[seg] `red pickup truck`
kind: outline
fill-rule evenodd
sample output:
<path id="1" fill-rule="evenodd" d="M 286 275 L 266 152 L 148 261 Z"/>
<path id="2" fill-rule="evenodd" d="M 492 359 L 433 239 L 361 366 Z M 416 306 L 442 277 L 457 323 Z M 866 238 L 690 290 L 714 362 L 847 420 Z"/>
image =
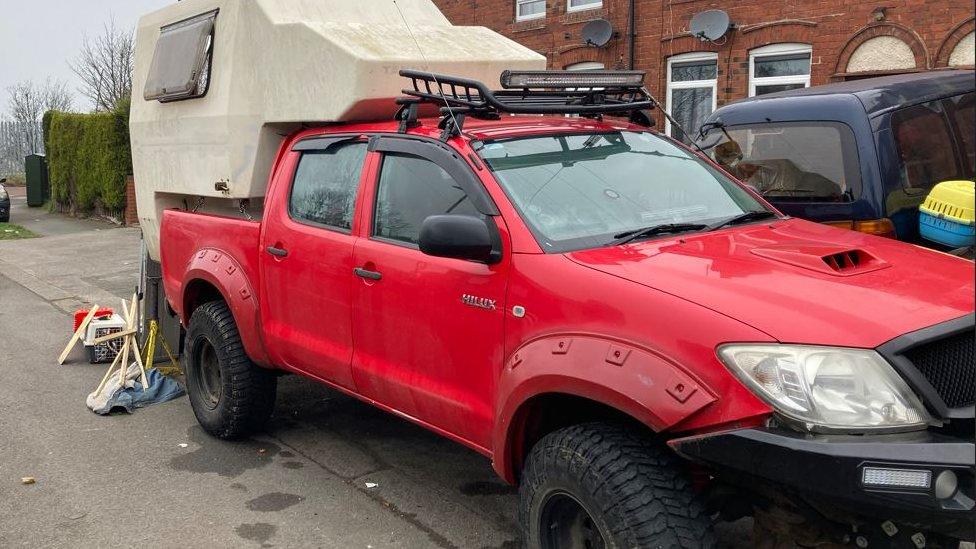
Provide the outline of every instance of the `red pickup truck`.
<path id="1" fill-rule="evenodd" d="M 530 547 L 697 547 L 714 545 L 713 514 L 729 519 L 752 514 L 762 535 L 813 543 L 943 546 L 974 536 L 974 263 L 904 243 L 784 216 L 703 156 L 648 128 L 646 91 L 616 79 L 621 73 L 594 74 L 587 90 L 560 72 L 504 75 L 505 91 L 446 76 L 404 71 L 413 84 L 395 121 L 333 125 L 302 130 L 285 139 L 274 163 L 260 221 L 170 209 L 162 217 L 161 258 L 166 296 L 186 328 L 185 357 L 190 402 L 202 427 L 219 438 L 245 435 L 272 415 L 278 373 L 304 375 L 444 435 L 487 456 L 502 479 L 519 484 L 521 539 Z M 417 116 L 429 106 L 442 106 L 442 117 Z M 627 111 L 629 123 L 602 117 Z"/>

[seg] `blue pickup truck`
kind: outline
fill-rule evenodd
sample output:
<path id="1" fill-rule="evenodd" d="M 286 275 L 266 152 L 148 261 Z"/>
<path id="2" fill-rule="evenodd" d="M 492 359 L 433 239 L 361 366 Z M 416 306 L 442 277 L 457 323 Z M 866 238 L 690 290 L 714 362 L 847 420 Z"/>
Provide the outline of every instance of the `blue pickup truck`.
<path id="1" fill-rule="evenodd" d="M 700 127 L 696 141 L 717 163 L 758 191 L 783 212 L 790 215 L 913 242 L 922 242 L 919 235 L 918 208 L 934 185 L 945 180 L 974 180 L 976 149 L 974 145 L 976 102 L 976 74 L 971 70 L 943 70 L 843 82 L 764 95 L 729 104 L 713 112 Z"/>

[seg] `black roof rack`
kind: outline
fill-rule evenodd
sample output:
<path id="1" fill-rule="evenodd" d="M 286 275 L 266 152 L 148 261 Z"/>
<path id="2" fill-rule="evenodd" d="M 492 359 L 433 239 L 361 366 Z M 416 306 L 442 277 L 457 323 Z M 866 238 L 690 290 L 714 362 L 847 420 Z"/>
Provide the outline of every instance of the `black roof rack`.
<path id="1" fill-rule="evenodd" d="M 646 111 L 656 106 L 656 102 L 643 86 L 644 71 L 504 71 L 501 76 L 502 90 L 490 90 L 484 83 L 471 79 L 407 69 L 399 71 L 400 75 L 411 80 L 412 88 L 404 89 L 403 93 L 409 97 L 397 101 L 402 105 L 398 115 L 402 129 L 413 125 L 417 114 L 416 106 L 422 103 L 443 104 L 441 126 L 445 131 L 445 138 L 459 131 L 465 115 L 485 119 L 497 119 L 501 113 L 520 114 L 569 114 L 591 117 L 606 115 L 626 116 L 635 123 L 647 126 L 653 125 L 653 120 Z"/>

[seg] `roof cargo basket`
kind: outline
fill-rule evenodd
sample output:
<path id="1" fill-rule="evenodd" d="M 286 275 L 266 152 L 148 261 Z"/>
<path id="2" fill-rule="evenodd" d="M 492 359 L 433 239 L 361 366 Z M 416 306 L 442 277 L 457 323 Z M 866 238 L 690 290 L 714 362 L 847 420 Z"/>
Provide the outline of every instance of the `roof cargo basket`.
<path id="1" fill-rule="evenodd" d="M 626 116 L 634 123 L 649 126 L 654 122 L 646 112 L 657 104 L 644 87 L 644 71 L 504 71 L 501 76 L 502 90 L 491 90 L 481 82 L 470 79 L 414 70 L 401 70 L 400 75 L 411 80 L 412 88 L 404 89 L 403 93 L 423 103 L 443 104 L 441 111 L 446 116 L 442 125 L 460 114 L 486 119 L 497 119 L 501 113 L 518 114 L 555 114 L 597 117 L 604 115 Z M 416 109 L 401 109 L 401 116 L 415 115 Z"/>

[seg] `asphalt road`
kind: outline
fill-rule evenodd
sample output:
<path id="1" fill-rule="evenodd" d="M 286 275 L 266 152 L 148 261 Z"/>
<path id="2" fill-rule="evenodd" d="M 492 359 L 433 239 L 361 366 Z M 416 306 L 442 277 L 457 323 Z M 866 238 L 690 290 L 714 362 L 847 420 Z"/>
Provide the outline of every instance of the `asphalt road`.
<path id="1" fill-rule="evenodd" d="M 198 427 L 185 397 L 130 414 L 98 417 L 88 411 L 83 401 L 101 377 L 105 366 L 87 364 L 78 348 L 60 368 L 55 359 L 71 333 L 69 312 L 75 304 L 128 295 L 138 271 L 138 231 L 131 229 L 93 229 L 75 225 L 76 231 L 0 244 L 0 547 L 272 547 L 515 547 L 515 490 L 499 481 L 484 457 L 411 424 L 294 375 L 280 379 L 277 411 L 266 433 L 243 442 L 222 442 L 205 435 Z M 748 521 L 720 527 L 727 546 L 752 547 Z M 36 484 L 20 484 L 25 476 L 36 477 Z M 51 227 L 64 220 L 40 220 Z"/>

